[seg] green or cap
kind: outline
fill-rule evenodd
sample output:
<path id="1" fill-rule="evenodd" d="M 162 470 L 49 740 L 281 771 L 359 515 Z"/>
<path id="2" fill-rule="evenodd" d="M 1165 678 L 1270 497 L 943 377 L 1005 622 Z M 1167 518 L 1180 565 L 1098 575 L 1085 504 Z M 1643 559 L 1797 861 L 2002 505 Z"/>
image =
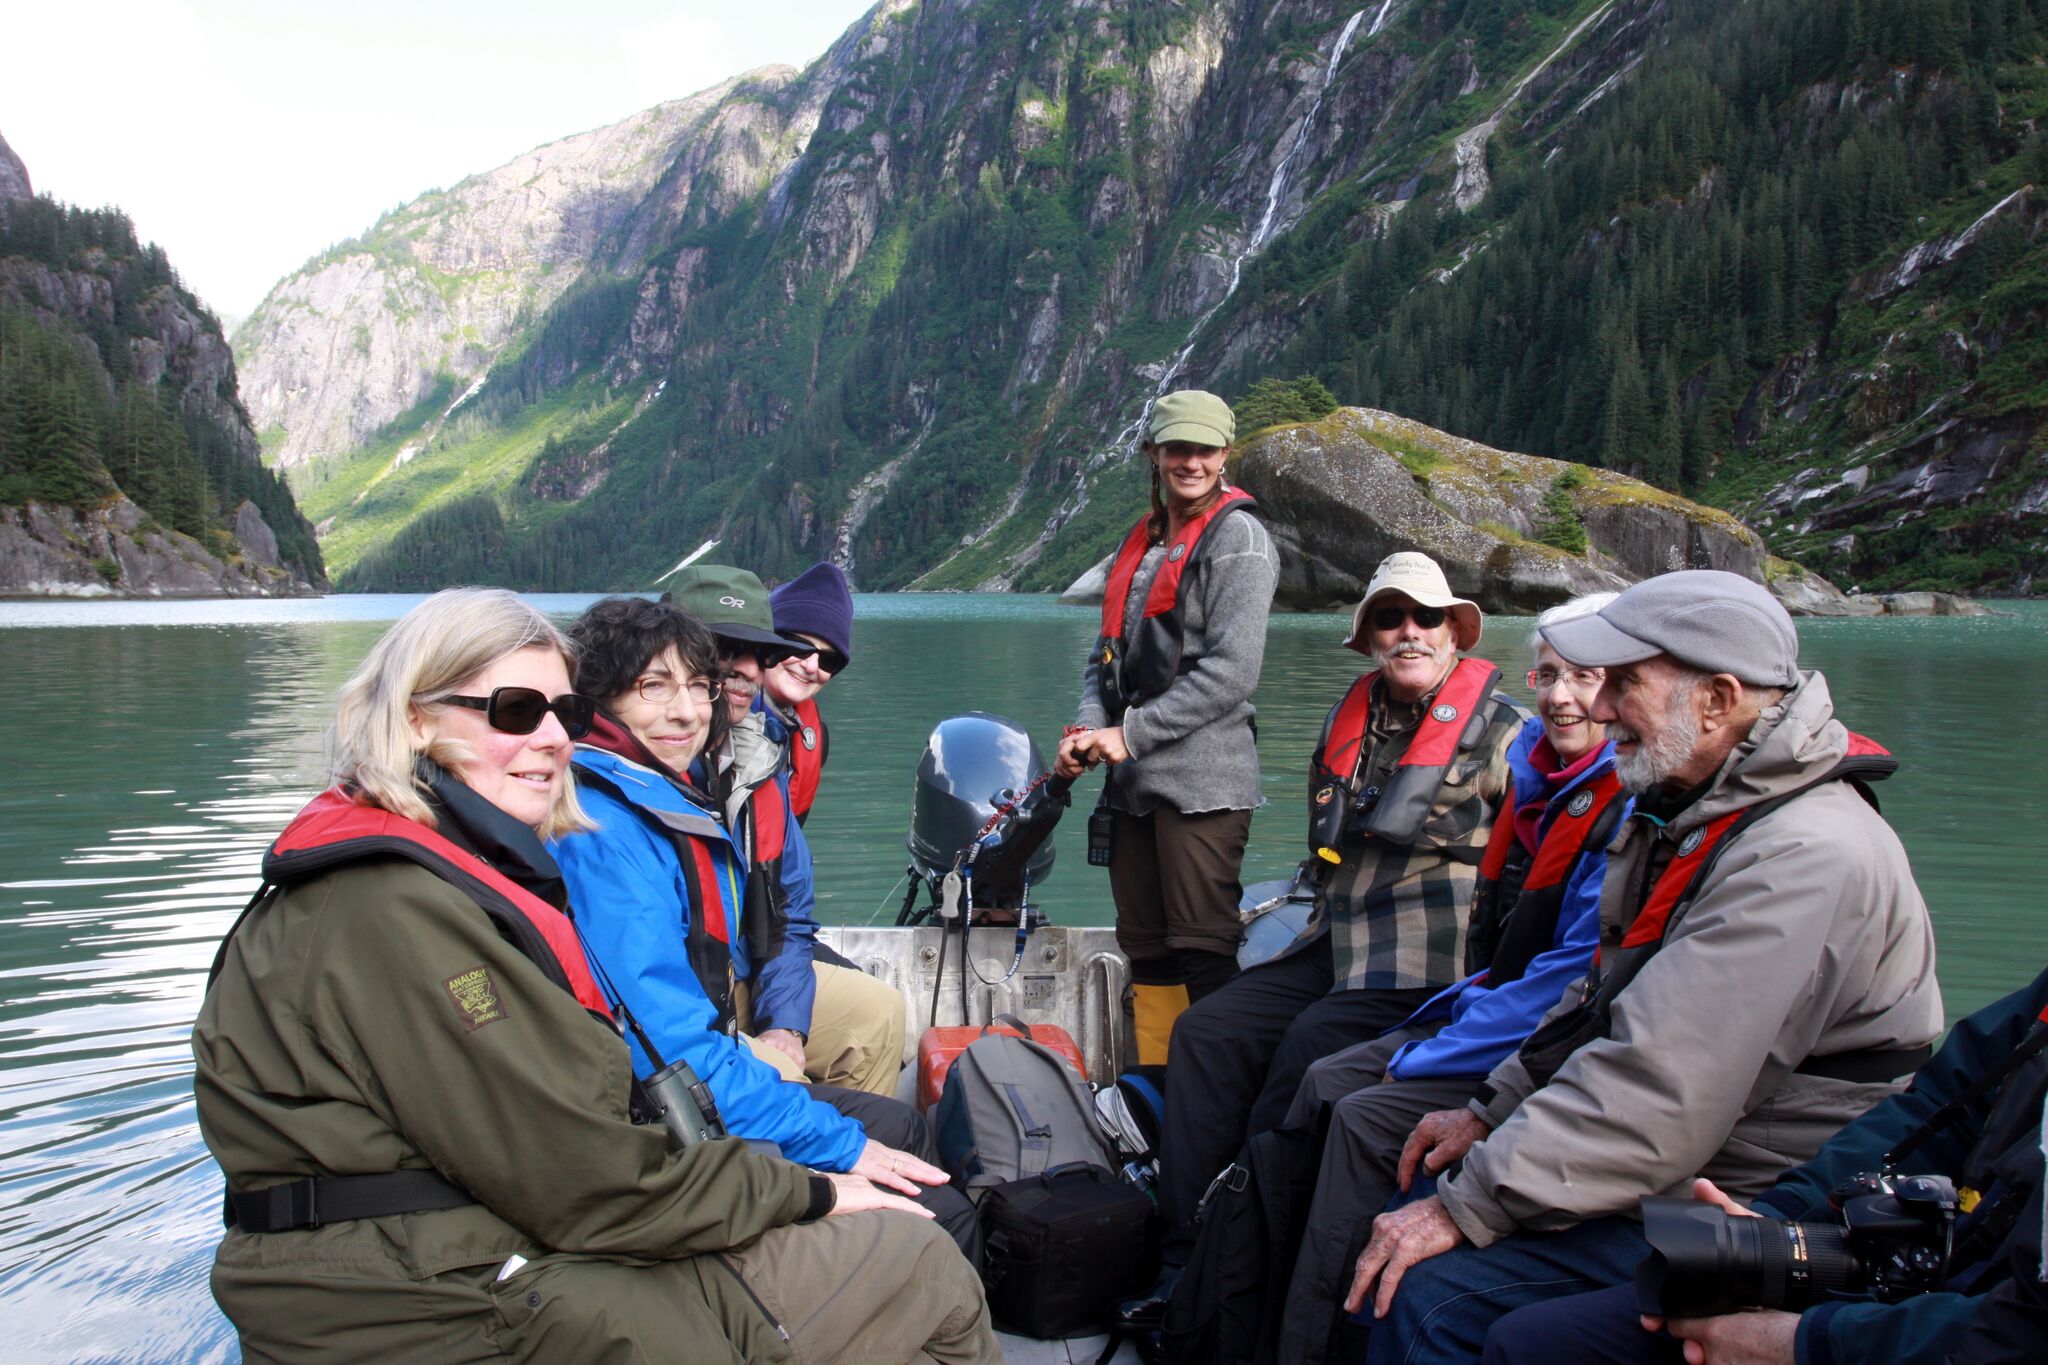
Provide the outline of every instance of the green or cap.
<path id="1" fill-rule="evenodd" d="M 1235 419 L 1230 407 L 1219 397 L 1206 391 L 1186 390 L 1163 395 L 1154 405 L 1148 424 L 1147 440 L 1156 445 L 1177 441 L 1213 447 L 1227 447 L 1233 443 L 1235 432 Z"/>
<path id="2" fill-rule="evenodd" d="M 755 574 L 732 566 L 699 564 L 683 568 L 674 575 L 668 598 L 677 606 L 697 617 L 719 638 L 756 645 L 782 646 L 794 654 L 802 647 L 775 632 L 770 592 Z"/>

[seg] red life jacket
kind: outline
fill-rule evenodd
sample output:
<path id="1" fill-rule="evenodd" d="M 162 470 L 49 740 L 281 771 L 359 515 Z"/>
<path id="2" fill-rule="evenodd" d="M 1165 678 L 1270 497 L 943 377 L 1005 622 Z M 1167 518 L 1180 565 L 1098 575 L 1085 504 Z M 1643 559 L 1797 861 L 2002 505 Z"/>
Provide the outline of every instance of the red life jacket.
<path id="1" fill-rule="evenodd" d="M 1682 835 L 1672 857 L 1648 888 L 1616 948 L 1616 962 L 1604 963 L 1605 945 L 1596 950 L 1579 1004 L 1532 1033 L 1519 1052 L 1524 1067 L 1538 1085 L 1546 1084 L 1572 1053 L 1590 1041 L 1611 1036 L 1613 1002 L 1667 942 L 1671 928 L 1699 893 L 1721 854 L 1758 821 L 1806 792 L 1833 780 L 1848 780 L 1874 809 L 1878 805 L 1867 784 L 1891 775 L 1899 765 L 1882 746 L 1852 732 L 1845 757 L 1817 780 L 1771 799 L 1724 814 Z M 1856 1081 L 1890 1080 L 1910 1072 L 1924 1060 L 1928 1048 L 1881 1049 L 1805 1059 L 1797 1071 Z"/>
<path id="2" fill-rule="evenodd" d="M 1490 712 L 1487 704 L 1501 671 L 1486 660 L 1468 657 L 1461 659 L 1438 689 L 1385 790 L 1359 790 L 1357 782 L 1369 720 L 1372 686 L 1379 674 L 1376 670 L 1357 679 L 1326 720 L 1322 740 L 1311 764 L 1310 799 L 1311 852 L 1327 857 L 1321 850 L 1335 845 L 1317 841 L 1319 817 L 1346 794 L 1364 811 L 1364 832 L 1397 844 L 1412 844 L 1420 833 L 1449 767 L 1459 753 L 1477 746 L 1486 732 Z"/>
<path id="3" fill-rule="evenodd" d="M 1515 800 L 1512 784 L 1497 816 L 1480 867 L 1467 941 L 1466 972 L 1486 971 L 1485 984 L 1495 988 L 1521 978 L 1531 961 L 1551 946 L 1571 874 L 1585 850 L 1602 848 L 1611 840 L 1628 798 L 1611 766 L 1575 789 L 1560 807 L 1554 804 L 1531 855 L 1514 835 Z"/>
<path id="4" fill-rule="evenodd" d="M 1887 777 L 1898 768 L 1896 760 L 1874 741 L 1852 732 L 1846 757 L 1817 782 L 1785 796 L 1733 811 L 1689 831 L 1678 843 L 1677 850 L 1634 915 L 1618 947 L 1624 950 L 1650 945 L 1662 946 L 1675 910 L 1692 899 L 1714 861 L 1717 850 L 1727 838 L 1804 791 L 1830 780 L 1853 780 L 1871 805 L 1877 804 L 1863 784 Z"/>
<path id="5" fill-rule="evenodd" d="M 755 786 L 749 793 L 743 817 L 742 843 L 748 857 L 740 929 L 750 962 L 756 970 L 780 953 L 788 926 L 787 893 L 783 883 L 782 866 L 792 811 L 785 799 L 780 783 L 771 777 Z"/>
<path id="6" fill-rule="evenodd" d="M 824 767 L 829 755 L 829 732 L 813 697 L 793 707 L 796 723 L 791 729 L 786 747 L 790 765 L 790 807 L 799 824 L 804 822 L 815 800 Z"/>
<path id="7" fill-rule="evenodd" d="M 1239 510 L 1255 511 L 1255 499 L 1241 489 L 1229 488 L 1203 513 L 1185 524 L 1166 544 L 1165 553 L 1147 591 L 1141 617 L 1128 642 L 1123 633 L 1130 587 L 1150 543 L 1150 516 L 1138 520 L 1114 557 L 1105 588 L 1100 632 L 1104 640 L 1102 685 L 1106 709 L 1115 723 L 1127 708 L 1166 691 L 1182 672 L 1183 618 L 1182 587 L 1201 554 L 1207 531 L 1224 517 Z"/>
<path id="8" fill-rule="evenodd" d="M 349 862 L 380 856 L 398 856 L 418 864 L 472 898 L 510 943 L 588 1010 L 609 1018 L 610 1009 L 594 980 L 580 940 L 568 916 L 433 829 L 391 812 L 355 802 L 339 789 L 331 789 L 310 801 L 271 846 L 262 863 L 265 882 L 282 885 Z"/>

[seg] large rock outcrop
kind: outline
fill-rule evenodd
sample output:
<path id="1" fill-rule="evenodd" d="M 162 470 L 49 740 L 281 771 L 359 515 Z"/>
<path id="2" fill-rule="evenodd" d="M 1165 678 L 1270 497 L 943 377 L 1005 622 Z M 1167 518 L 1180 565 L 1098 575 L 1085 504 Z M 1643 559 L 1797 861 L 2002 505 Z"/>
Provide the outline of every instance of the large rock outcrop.
<path id="1" fill-rule="evenodd" d="M 1235 479 L 1259 499 L 1282 553 L 1282 605 L 1314 609 L 1356 600 L 1377 562 L 1394 551 L 1419 550 L 1442 562 L 1454 587 L 1491 611 L 1532 612 L 1585 592 L 1619 588 L 1646 576 L 1681 568 L 1717 568 L 1762 582 L 1765 551 L 1761 538 L 1729 516 L 1623 476 L 1552 459 L 1495 450 L 1390 413 L 1345 407 L 1318 422 L 1276 428 L 1247 440 L 1235 464 Z M 1574 519 L 1587 547 L 1574 553 L 1538 538 L 1569 540 Z"/>
<path id="2" fill-rule="evenodd" d="M 1907 593 L 1856 598 L 1795 563 L 1767 555 L 1761 537 L 1731 516 L 1622 475 L 1548 458 L 1497 450 L 1384 411 L 1342 407 L 1320 421 L 1270 428 L 1247 439 L 1232 462 L 1233 480 L 1255 496 L 1282 559 L 1276 605 L 1302 611 L 1348 606 L 1358 601 L 1377 563 L 1396 551 L 1420 551 L 1441 563 L 1453 588 L 1490 612 L 1532 614 L 1586 592 L 1621 589 L 1644 578 L 1679 569 L 1714 568 L 1767 584 L 1794 616 L 1983 615 L 1985 608 L 1947 593 Z M 1071 584 L 1060 600 L 1076 605 L 1101 601 L 1109 560 L 1104 558 Z"/>

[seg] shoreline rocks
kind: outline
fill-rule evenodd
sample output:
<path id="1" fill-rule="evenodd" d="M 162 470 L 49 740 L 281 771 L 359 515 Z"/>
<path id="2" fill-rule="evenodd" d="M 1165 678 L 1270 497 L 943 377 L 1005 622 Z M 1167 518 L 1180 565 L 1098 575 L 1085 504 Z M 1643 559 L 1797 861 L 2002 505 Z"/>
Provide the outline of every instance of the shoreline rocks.
<path id="1" fill-rule="evenodd" d="M 194 538 L 155 524 L 127 497 L 116 497 L 89 511 L 39 503 L 0 508 L 0 599 L 100 598 L 121 599 L 320 596 L 320 591 L 277 562 L 276 539 L 253 504 L 244 501 L 231 519 L 245 551 L 222 559 Z"/>

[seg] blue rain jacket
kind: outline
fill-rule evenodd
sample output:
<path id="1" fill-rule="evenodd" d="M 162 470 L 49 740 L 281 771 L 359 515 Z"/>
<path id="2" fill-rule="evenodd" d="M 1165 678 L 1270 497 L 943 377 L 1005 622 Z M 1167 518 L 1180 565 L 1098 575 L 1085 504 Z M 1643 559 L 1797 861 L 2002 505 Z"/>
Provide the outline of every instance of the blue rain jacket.
<path id="1" fill-rule="evenodd" d="M 715 811 L 697 805 L 667 776 L 606 751 L 579 746 L 574 765 L 603 775 L 632 798 L 625 803 L 590 784 L 579 784 L 579 799 L 597 828 L 549 843 L 564 876 L 582 937 L 666 1062 L 685 1060 L 709 1084 L 728 1130 L 736 1136 L 776 1142 L 789 1160 L 827 1171 L 850 1171 L 866 1144 L 865 1129 L 758 1060 L 738 1038 L 719 1030 L 714 1006 L 696 977 L 684 949 L 688 918 L 697 909 L 686 902 L 682 863 L 673 838 L 702 839 L 710 845 L 727 923 L 737 937 L 746 871 L 742 855 Z M 638 1074 L 646 1078 L 654 1068 L 636 1039 L 628 1037 Z M 736 969 L 745 950 L 736 944 Z"/>

